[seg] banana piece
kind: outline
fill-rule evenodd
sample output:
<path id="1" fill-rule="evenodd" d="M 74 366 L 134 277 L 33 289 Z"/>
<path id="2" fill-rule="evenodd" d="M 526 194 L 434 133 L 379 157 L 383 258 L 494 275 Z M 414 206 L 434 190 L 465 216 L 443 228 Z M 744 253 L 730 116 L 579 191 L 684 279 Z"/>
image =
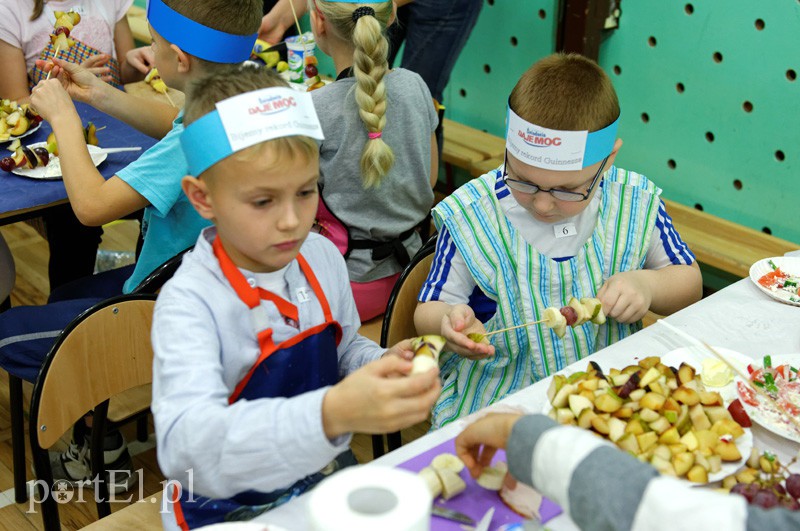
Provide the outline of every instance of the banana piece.
<path id="1" fill-rule="evenodd" d="M 547 307 L 542 314 L 545 321 L 545 325 L 553 330 L 559 338 L 563 338 L 566 332 L 566 328 L 567 324 L 566 319 L 561 313 L 559 309 L 552 307 Z"/>
<path id="2" fill-rule="evenodd" d="M 476 481 L 480 486 L 488 490 L 498 491 L 502 488 L 505 477 L 508 471 L 507 463 L 501 461 L 490 467 L 486 467 Z"/>
<path id="3" fill-rule="evenodd" d="M 442 491 L 442 483 L 438 475 L 434 469 L 430 467 L 426 467 L 419 471 L 418 475 L 425 481 L 428 488 L 434 498 L 440 495 Z"/>
<path id="4" fill-rule="evenodd" d="M 442 470 L 446 469 L 458 474 L 464 469 L 465 465 L 456 455 L 449 453 L 443 453 L 438 455 L 432 460 L 431 465 L 435 470 Z"/>
<path id="5" fill-rule="evenodd" d="M 440 480 L 442 487 L 442 497 L 446 500 L 448 500 L 462 492 L 466 489 L 466 483 L 458 474 L 449 469 L 434 469 Z"/>
<path id="6" fill-rule="evenodd" d="M 433 367 L 438 367 L 439 354 L 447 341 L 441 336 L 429 334 L 411 339 L 411 345 L 415 353 L 411 374 L 423 373 Z"/>

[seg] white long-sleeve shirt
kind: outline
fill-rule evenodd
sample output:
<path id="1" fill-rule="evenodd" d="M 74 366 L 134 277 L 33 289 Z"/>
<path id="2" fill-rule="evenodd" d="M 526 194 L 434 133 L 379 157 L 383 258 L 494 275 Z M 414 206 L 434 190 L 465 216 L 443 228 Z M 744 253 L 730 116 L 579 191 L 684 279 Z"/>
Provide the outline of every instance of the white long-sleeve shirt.
<path id="1" fill-rule="evenodd" d="M 152 333 L 155 358 L 152 409 L 156 428 L 159 464 L 164 474 L 195 493 L 212 498 L 226 498 L 250 489 L 266 492 L 289 486 L 297 480 L 322 468 L 348 447 L 350 436 L 331 441 L 324 434 L 321 415 L 323 397 L 328 387 L 289 398 L 268 398 L 228 404 L 228 399 L 237 384 L 258 358 L 259 350 L 248 307 L 238 298 L 221 271 L 211 246 L 216 230 L 210 227 L 202 233 L 193 252 L 187 254 L 175 275 L 163 288 L 156 304 Z M 344 260 L 333 244 L 323 237 L 311 233 L 300 250 L 319 280 L 334 317 L 341 325 L 343 334 L 338 349 L 340 376 L 345 375 L 382 355 L 384 350 L 375 343 L 357 334 L 360 325 Z M 261 301 L 268 313 L 276 344 L 325 321 L 321 307 L 297 262 L 293 261 L 284 273 L 290 301 L 298 307 L 299 330 L 285 323 L 272 301 Z M 241 270 L 252 286 L 257 284 L 256 274 Z"/>

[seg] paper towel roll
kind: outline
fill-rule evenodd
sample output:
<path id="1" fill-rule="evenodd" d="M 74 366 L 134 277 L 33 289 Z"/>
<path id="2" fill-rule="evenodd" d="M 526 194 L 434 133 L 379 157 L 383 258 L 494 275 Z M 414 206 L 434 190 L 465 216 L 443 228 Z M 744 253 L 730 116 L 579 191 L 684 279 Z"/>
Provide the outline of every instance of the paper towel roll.
<path id="1" fill-rule="evenodd" d="M 326 479 L 312 491 L 309 503 L 309 512 L 312 529 L 318 531 L 428 531 L 430 527 L 430 517 L 432 497 L 424 481 L 417 475 L 404 470 L 371 465 L 347 468 Z"/>

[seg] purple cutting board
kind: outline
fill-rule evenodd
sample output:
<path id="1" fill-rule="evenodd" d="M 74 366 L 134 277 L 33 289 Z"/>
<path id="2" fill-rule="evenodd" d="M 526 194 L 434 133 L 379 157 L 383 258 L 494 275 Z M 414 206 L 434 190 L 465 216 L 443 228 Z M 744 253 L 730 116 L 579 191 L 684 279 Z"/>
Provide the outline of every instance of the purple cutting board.
<path id="1" fill-rule="evenodd" d="M 435 504 L 466 514 L 478 522 L 490 507 L 496 507 L 489 530 L 493 530 L 504 524 L 523 521 L 523 517 L 514 512 L 502 501 L 497 492 L 488 490 L 481 487 L 473 480 L 466 468 L 460 473 L 467 485 L 466 490 L 449 500 L 445 501 L 440 498 L 435 499 Z M 454 439 L 451 439 L 397 466 L 415 473 L 429 465 L 433 458 L 442 453 L 455 453 Z M 543 524 L 563 512 L 561 507 L 544 497 L 539 510 Z M 433 516 L 431 529 L 445 531 L 463 531 L 462 524 L 457 522 Z M 507 460 L 503 450 L 498 450 L 492 462 Z"/>

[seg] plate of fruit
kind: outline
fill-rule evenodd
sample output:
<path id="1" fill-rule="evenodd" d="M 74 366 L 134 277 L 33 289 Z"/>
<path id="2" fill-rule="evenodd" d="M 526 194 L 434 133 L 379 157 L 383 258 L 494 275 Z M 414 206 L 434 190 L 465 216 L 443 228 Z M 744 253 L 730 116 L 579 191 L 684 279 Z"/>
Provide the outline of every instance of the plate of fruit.
<path id="1" fill-rule="evenodd" d="M 753 283 L 762 291 L 776 300 L 795 306 L 800 306 L 800 257 L 774 257 L 761 260 L 752 265 L 749 272 L 749 276 Z"/>
<path id="2" fill-rule="evenodd" d="M 28 103 L 19 105 L 14 101 L 5 99 L 0 101 L 0 142 L 7 142 L 22 138 L 27 136 L 38 130 L 41 125 L 42 118 L 32 110 Z"/>
<path id="3" fill-rule="evenodd" d="M 592 431 L 643 461 L 649 463 L 662 473 L 700 484 L 720 480 L 741 466 L 743 458 L 749 456 L 753 443 L 752 433 L 735 421 L 724 397 L 732 394 L 705 384 L 695 358 L 685 349 L 679 349 L 660 358 L 653 355 L 623 368 L 602 368 L 592 360 L 584 371 L 555 374 L 549 388 L 544 413 L 562 424 L 571 424 Z"/>
<path id="4" fill-rule="evenodd" d="M 60 179 L 62 175 L 59 157 L 48 148 L 52 146 L 45 142 L 39 142 L 25 146 L 21 146 L 15 151 L 13 156 L 0 159 L 0 169 L 25 177 L 40 180 L 47 180 Z M 95 167 L 100 165 L 108 156 L 105 150 L 89 143 L 87 147 Z M 9 161 L 14 166 L 9 166 Z"/>
<path id="5" fill-rule="evenodd" d="M 769 355 L 758 361 L 752 360 L 746 367 L 750 385 L 758 387 L 768 394 L 773 401 L 768 401 L 757 393 L 743 381 L 736 381 L 738 397 L 744 409 L 751 419 L 771 432 L 796 442 L 800 442 L 800 431 L 778 408 L 796 418 L 800 417 L 800 354 Z"/>

